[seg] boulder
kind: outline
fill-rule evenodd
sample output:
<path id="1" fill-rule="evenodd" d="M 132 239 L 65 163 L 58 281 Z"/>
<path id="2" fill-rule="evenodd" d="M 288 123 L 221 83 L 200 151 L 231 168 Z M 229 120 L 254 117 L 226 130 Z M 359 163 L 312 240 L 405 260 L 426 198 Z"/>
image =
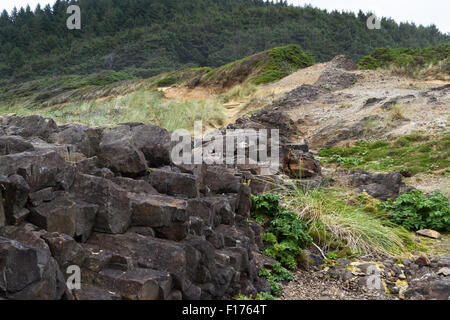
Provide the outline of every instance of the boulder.
<path id="1" fill-rule="evenodd" d="M 305 152 L 301 150 L 297 149 L 288 148 L 284 148 L 282 154 L 282 166 L 283 172 L 293 178 L 308 178 L 321 174 L 321 169 L 320 162 L 314 158 L 313 154 L 309 152 Z"/>
<path id="2" fill-rule="evenodd" d="M 220 222 L 216 220 L 214 208 L 215 199 L 211 198 L 199 198 L 195 199 L 189 199 L 187 202 L 187 206 L 186 210 L 189 217 L 198 217 L 204 222 L 206 226 L 212 226 L 216 225 Z"/>
<path id="3" fill-rule="evenodd" d="M 34 208 L 32 208 L 28 218 L 29 221 L 49 232 L 63 233 L 72 237 L 74 237 L 81 242 L 85 242 L 89 237 L 94 227 L 99 206 L 75 199 L 68 198 L 67 195 L 62 195 L 52 201 L 44 203 Z"/>
<path id="4" fill-rule="evenodd" d="M 173 221 L 179 221 L 183 222 L 187 220 L 186 207 L 186 201 L 173 198 L 168 196 L 154 195 L 130 194 L 130 198 L 132 211 L 132 226 L 157 227 L 167 227 L 171 225 Z"/>
<path id="5" fill-rule="evenodd" d="M 46 242 L 49 248 L 52 255 L 58 263 L 61 270 L 66 270 L 69 266 L 74 265 L 81 267 L 84 261 L 86 254 L 83 247 L 79 244 L 71 237 L 64 234 L 53 233 L 49 233 L 42 236 L 42 237 Z"/>
<path id="6" fill-rule="evenodd" d="M 181 196 L 189 198 L 194 198 L 199 197 L 199 191 L 200 185 L 197 176 L 185 173 L 179 173 L 164 169 L 152 169 L 150 173 L 146 178 L 146 179 L 158 192 L 174 196 Z"/>
<path id="7" fill-rule="evenodd" d="M 125 272 L 113 269 L 106 269 L 99 272 L 95 279 L 95 285 L 105 289 L 118 295 L 127 300 L 150 300 L 167 299 L 172 288 L 172 280 L 169 273 L 165 272 L 147 269 L 141 269 L 137 269 Z"/>
<path id="8" fill-rule="evenodd" d="M 58 131 L 58 127 L 54 120 L 36 115 L 26 116 L 21 116 L 11 115 L 9 116 L 3 117 L 3 123 L 5 130 L 6 135 L 16 135 L 24 137 L 39 137 L 45 140 L 49 138 L 50 135 Z"/>
<path id="9" fill-rule="evenodd" d="M 52 134 L 49 139 L 51 143 L 67 145 L 71 145 L 75 146 L 75 151 L 79 152 L 83 154 L 88 157 L 92 157 L 96 155 L 99 151 L 99 147 L 102 135 L 104 128 L 99 127 L 95 127 L 91 128 L 84 125 L 78 124 L 67 124 L 59 127 L 58 132 Z"/>
<path id="10" fill-rule="evenodd" d="M 58 193 L 54 191 L 52 187 L 48 187 L 48 188 L 43 189 L 29 194 L 29 201 L 33 207 L 36 207 L 40 205 L 45 202 L 49 202 L 55 199 L 58 195 Z"/>
<path id="11" fill-rule="evenodd" d="M 3 275 L 0 280 L 0 296 L 8 299 L 27 300 L 58 300 L 62 298 L 66 288 L 63 276 L 56 261 L 51 256 L 50 250 L 44 241 L 40 237 L 41 233 L 37 232 L 30 224 L 25 226 L 17 227 L 10 226 L 0 229 L 0 269 Z"/>
<path id="12" fill-rule="evenodd" d="M 146 160 L 144 154 L 133 144 L 133 140 L 129 126 L 121 126 L 113 129 L 107 129 L 103 131 L 102 139 L 100 145 L 99 145 L 98 160 L 99 165 L 110 169 L 115 172 L 120 173 L 126 176 L 134 177 L 145 173 L 148 169 Z"/>
<path id="13" fill-rule="evenodd" d="M 80 200 L 74 199 L 76 210 L 76 218 L 75 239 L 80 242 L 86 242 L 91 234 L 94 228 L 96 222 L 96 218 L 99 208 L 99 206 L 95 204 L 89 203 Z"/>
<path id="14" fill-rule="evenodd" d="M 73 167 L 65 162 L 63 158 L 54 150 L 38 150 L 38 151 L 0 156 L 0 175 L 11 175 L 18 174 L 23 177 L 29 186 L 31 192 L 35 192 L 48 187 L 56 187 L 67 188 L 73 183 L 74 173 Z"/>
<path id="15" fill-rule="evenodd" d="M 70 190 L 70 194 L 77 198 L 82 200 L 87 203 L 98 205 L 98 211 L 95 226 L 95 230 L 111 233 L 122 233 L 126 231 L 131 222 L 131 209 L 130 202 L 127 191 L 123 189 L 111 181 L 107 179 L 84 174 L 77 174 L 73 185 Z"/>
<path id="16" fill-rule="evenodd" d="M 31 212 L 29 216 L 29 221 L 41 228 L 49 232 L 63 233 L 73 237 L 76 231 L 76 224 L 77 208 L 75 203 L 64 196 L 61 196 L 51 202 L 43 204 L 35 208 L 31 209 Z"/>
<path id="17" fill-rule="evenodd" d="M 110 179 L 119 186 L 129 192 L 136 193 L 143 193 L 156 195 L 159 194 L 157 190 L 150 184 L 147 182 L 143 180 L 138 180 L 122 177 L 115 177 Z"/>
<path id="18" fill-rule="evenodd" d="M 361 170 L 351 172 L 351 184 L 354 186 L 359 188 L 360 192 L 365 192 L 373 197 L 381 200 L 394 199 L 398 197 L 400 193 L 400 188 L 404 186 L 402 179 L 402 175 L 397 172 L 392 172 L 385 174 L 372 174 Z"/>
<path id="19" fill-rule="evenodd" d="M 134 233 L 129 233 L 117 235 L 94 233 L 90 238 L 87 243 L 119 255 L 131 257 L 139 267 L 169 272 L 170 274 L 183 278 L 186 273 L 186 253 L 181 244 L 172 241 L 148 237 Z"/>
<path id="20" fill-rule="evenodd" d="M 34 148 L 32 144 L 26 141 L 22 138 L 18 136 L 0 136 L 0 156 L 11 154 L 20 153 L 30 151 L 34 151 Z"/>
<path id="21" fill-rule="evenodd" d="M 139 125 L 131 128 L 133 143 L 145 156 L 149 167 L 156 168 L 171 164 L 170 154 L 171 150 L 171 135 L 167 130 L 154 125 L 146 124 L 148 125 Z"/>
<path id="22" fill-rule="evenodd" d="M 241 183 L 241 177 L 234 170 L 230 169 L 220 166 L 207 166 L 205 174 L 203 180 L 205 185 L 209 191 L 209 192 L 218 194 L 225 193 L 238 193 Z"/>
<path id="23" fill-rule="evenodd" d="M 15 224 L 17 221 L 17 216 L 20 216 L 28 199 L 28 195 L 30 190 L 29 186 L 22 176 L 16 175 L 15 174 L 8 177 L 0 176 L 0 195 L 2 199 L 4 215 L 6 220 L 6 223 L 11 224 Z"/>

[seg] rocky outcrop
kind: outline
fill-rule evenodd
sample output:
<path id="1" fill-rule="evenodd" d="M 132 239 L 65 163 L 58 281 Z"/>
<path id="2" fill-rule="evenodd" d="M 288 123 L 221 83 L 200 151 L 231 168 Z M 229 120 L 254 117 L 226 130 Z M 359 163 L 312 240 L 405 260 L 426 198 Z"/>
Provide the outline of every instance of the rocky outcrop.
<path id="1" fill-rule="evenodd" d="M 174 166 L 170 160 L 170 134 L 162 128 L 143 124 L 123 124 L 116 128 L 92 128 L 75 124 L 56 126 L 51 119 L 8 115 L 0 119 L 0 230 L 0 272 L 4 275 L 0 280 L 0 297 L 8 299 L 218 299 L 231 297 L 239 293 L 252 294 L 267 289 L 267 281 L 258 277 L 255 257 L 262 251 L 261 228 L 250 219 L 251 188 L 241 182 L 254 176 L 250 173 L 220 166 Z M 74 265 L 81 268 L 81 290 L 69 290 L 65 282 L 68 277 L 67 268 Z"/>
<path id="2" fill-rule="evenodd" d="M 335 68 L 330 67 L 325 70 L 319 78 L 315 85 L 317 87 L 331 91 L 341 90 L 353 86 L 357 81 L 357 77 L 355 74 L 347 72 L 341 69 Z"/>
<path id="3" fill-rule="evenodd" d="M 332 59 L 330 63 L 332 68 L 337 68 L 349 71 L 359 70 L 357 64 L 353 61 L 351 57 L 343 55 L 338 55 Z"/>
<path id="4" fill-rule="evenodd" d="M 351 185 L 358 188 L 360 192 L 365 192 L 371 196 L 380 200 L 395 199 L 401 194 L 412 190 L 412 187 L 407 187 L 403 181 L 403 178 L 401 174 L 397 172 L 392 172 L 385 174 L 377 173 L 379 174 L 372 174 L 361 170 L 351 172 Z"/>

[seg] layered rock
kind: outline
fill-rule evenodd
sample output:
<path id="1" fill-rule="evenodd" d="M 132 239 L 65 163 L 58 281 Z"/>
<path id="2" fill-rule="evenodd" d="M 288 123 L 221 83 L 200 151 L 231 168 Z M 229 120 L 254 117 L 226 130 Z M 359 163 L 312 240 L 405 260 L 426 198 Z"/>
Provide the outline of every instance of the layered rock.
<path id="1" fill-rule="evenodd" d="M 4 276 L 0 281 L 0 297 L 8 299 L 219 299 L 233 296 L 239 293 L 252 294 L 267 288 L 267 281 L 258 277 L 255 257 L 262 251 L 261 229 L 250 220 L 251 188 L 241 183 L 252 174 L 221 166 L 196 165 L 172 165 L 170 159 L 170 133 L 155 126 L 140 124 L 123 124 L 114 129 L 92 128 L 75 124 L 58 126 L 50 119 L 9 115 L 0 119 L 0 269 Z M 68 270 L 70 266 L 79 266 L 81 271 L 81 289 L 68 290 L 65 281 L 69 276 Z"/>

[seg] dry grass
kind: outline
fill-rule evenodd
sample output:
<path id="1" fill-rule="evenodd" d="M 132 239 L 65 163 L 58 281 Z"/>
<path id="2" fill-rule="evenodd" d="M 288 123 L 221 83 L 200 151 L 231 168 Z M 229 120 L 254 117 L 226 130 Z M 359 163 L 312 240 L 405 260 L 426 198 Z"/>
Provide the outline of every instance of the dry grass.
<path id="1" fill-rule="evenodd" d="M 389 115 L 388 119 L 392 121 L 399 120 L 407 119 L 407 117 L 408 109 L 406 105 L 402 103 L 395 103 L 389 111 Z"/>
<path id="2" fill-rule="evenodd" d="M 165 99 L 161 92 L 146 90 L 141 90 L 119 97 L 83 102 L 70 103 L 65 105 L 54 106 L 42 109 L 36 109 L 21 105 L 15 105 L 11 107 L 0 107 L 0 113 L 15 113 L 24 115 L 39 114 L 45 117 L 50 117 L 59 123 L 69 123 L 74 122 L 83 123 L 92 126 L 104 125 L 111 126 L 125 122 L 137 122 L 152 123 L 170 130 L 180 129 L 193 130 L 194 121 L 202 120 L 204 126 L 221 126 L 226 124 L 226 118 L 222 104 L 218 99 L 213 97 L 205 100 L 195 100 L 180 102 L 170 99 Z"/>
<path id="3" fill-rule="evenodd" d="M 293 185 L 292 188 L 283 188 L 281 192 L 283 196 L 283 203 L 292 210 L 298 213 L 299 217 L 309 225 L 309 232 L 321 246 L 332 247 L 334 243 L 342 243 L 354 253 L 359 254 L 393 256 L 407 251 L 407 246 L 412 243 L 408 231 L 390 222 L 377 212 L 366 212 L 362 206 L 349 205 L 345 200 L 341 190 L 331 190 L 327 193 L 321 190 L 311 190 L 305 191 Z"/>

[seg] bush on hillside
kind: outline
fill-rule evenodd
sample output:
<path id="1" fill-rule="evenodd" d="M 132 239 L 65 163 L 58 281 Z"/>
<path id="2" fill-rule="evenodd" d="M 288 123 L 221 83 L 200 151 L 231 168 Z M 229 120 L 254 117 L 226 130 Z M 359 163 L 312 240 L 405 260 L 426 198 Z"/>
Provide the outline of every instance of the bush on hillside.
<path id="1" fill-rule="evenodd" d="M 450 44 L 442 44 L 442 45 L 430 47 L 422 49 L 398 48 L 394 49 L 390 48 L 379 48 L 372 52 L 370 55 L 363 58 L 358 65 L 361 69 L 372 69 L 385 68 L 390 66 L 402 68 L 411 67 L 424 67 L 424 66 L 448 59 L 450 55 Z"/>
<path id="2" fill-rule="evenodd" d="M 389 200 L 379 205 L 387 211 L 391 220 L 396 223 L 403 226 L 409 230 L 416 231 L 422 229 L 431 229 L 439 231 L 450 231 L 450 204 L 447 197 L 438 192 L 436 192 L 431 195 L 427 196 L 418 190 L 413 190 L 398 197 L 395 201 Z"/>
<path id="3" fill-rule="evenodd" d="M 285 267 L 292 270 L 296 270 L 298 258 L 300 259 L 303 248 L 312 241 L 311 237 L 306 233 L 306 225 L 297 217 L 296 213 L 288 210 L 280 205 L 280 197 L 272 194 L 265 194 L 263 195 L 252 196 L 253 204 L 252 216 L 261 224 L 265 227 L 267 233 L 262 236 L 266 244 L 264 252 L 267 256 L 271 257 L 277 260 Z"/>
<path id="4" fill-rule="evenodd" d="M 305 68 L 311 66 L 315 63 L 314 57 L 310 54 L 302 49 L 299 45 L 289 45 L 287 46 L 274 48 L 268 51 L 269 55 L 269 60 L 262 65 L 262 72 L 252 81 L 256 84 L 265 84 L 279 80 L 296 71 L 299 69 Z"/>

